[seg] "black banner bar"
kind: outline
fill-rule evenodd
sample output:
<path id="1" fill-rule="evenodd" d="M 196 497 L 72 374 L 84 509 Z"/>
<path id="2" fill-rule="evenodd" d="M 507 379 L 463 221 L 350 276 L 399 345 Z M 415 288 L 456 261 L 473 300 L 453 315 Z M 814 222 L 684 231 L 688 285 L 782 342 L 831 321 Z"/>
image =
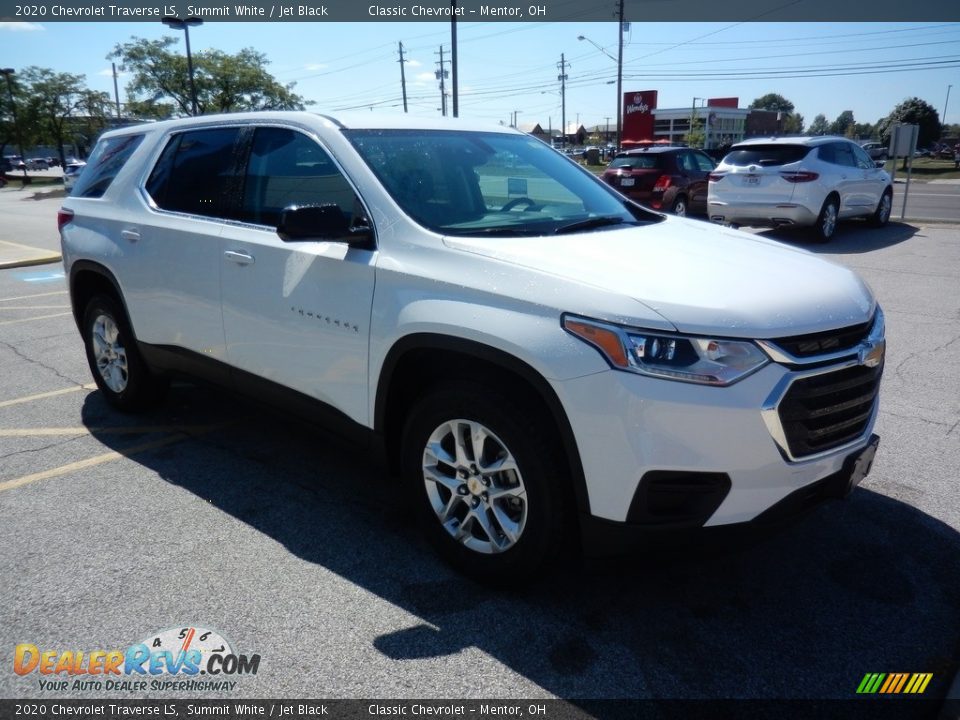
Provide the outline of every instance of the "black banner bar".
<path id="1" fill-rule="evenodd" d="M 471 22 L 613 22 L 612 3 L 560 0 L 435 0 L 242 0 L 0 0 L 0 22 L 158 22 L 164 17 L 201 17 L 207 22 L 399 22 L 449 21 L 454 11 L 460 20 Z M 871 0 L 867 8 L 861 3 L 829 0 L 630 0 L 624 0 L 624 20 L 628 22 L 693 21 L 738 22 L 788 22 L 792 21 L 823 22 L 953 22 L 960 21 L 960 2 L 956 0 L 927 0 L 921 3 L 909 3 L 902 0 Z"/>
<path id="2" fill-rule="evenodd" d="M 265 700 L 260 699 L 188 700 L 0 700 L 0 720 L 38 720 L 42 718 L 100 718 L 106 720 L 125 718 L 156 718 L 168 720 L 188 720 L 192 718 L 230 718 L 237 720 L 268 718 L 359 720 L 448 720 L 460 718 L 547 720 L 732 720 L 797 720 L 959 720 L 960 701 L 927 698 L 859 697 L 848 700 L 540 700 L 533 699 L 515 700 Z"/>

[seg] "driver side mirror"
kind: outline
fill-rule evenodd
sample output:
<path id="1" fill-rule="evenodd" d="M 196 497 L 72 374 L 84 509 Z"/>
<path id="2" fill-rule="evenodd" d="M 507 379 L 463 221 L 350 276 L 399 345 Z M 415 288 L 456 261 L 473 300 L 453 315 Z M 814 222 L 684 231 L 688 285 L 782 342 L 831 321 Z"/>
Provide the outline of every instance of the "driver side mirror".
<path id="1" fill-rule="evenodd" d="M 345 213 L 335 204 L 300 206 L 293 205 L 285 208 L 281 211 L 276 233 L 285 242 L 312 241 L 346 242 L 349 246 L 364 249 L 374 249 L 372 230 L 368 227 L 351 228 Z"/>

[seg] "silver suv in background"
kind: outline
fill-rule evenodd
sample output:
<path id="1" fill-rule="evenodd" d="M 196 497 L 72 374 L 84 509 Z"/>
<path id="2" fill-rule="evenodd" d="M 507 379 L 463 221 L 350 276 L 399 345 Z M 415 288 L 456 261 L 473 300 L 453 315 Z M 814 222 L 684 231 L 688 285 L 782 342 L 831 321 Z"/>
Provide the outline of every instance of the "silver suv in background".
<path id="1" fill-rule="evenodd" d="M 817 241 L 826 242 L 834 235 L 838 220 L 859 217 L 868 219 L 874 226 L 884 226 L 889 219 L 892 201 L 892 181 L 889 174 L 877 166 L 864 149 L 854 142 L 840 137 L 785 137 L 748 140 L 733 146 L 709 177 L 708 190 L 708 213 L 711 220 L 735 226 L 743 225 L 766 227 L 792 226 L 811 227 Z"/>

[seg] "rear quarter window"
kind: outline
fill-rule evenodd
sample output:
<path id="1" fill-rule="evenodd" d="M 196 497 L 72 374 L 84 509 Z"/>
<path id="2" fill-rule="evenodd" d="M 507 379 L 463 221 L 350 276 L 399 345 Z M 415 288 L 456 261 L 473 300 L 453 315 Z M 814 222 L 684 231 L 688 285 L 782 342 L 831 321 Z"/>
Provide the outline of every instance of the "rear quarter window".
<path id="1" fill-rule="evenodd" d="M 657 155 L 639 155 L 635 156 L 623 156 L 615 158 L 607 167 L 614 168 L 651 169 L 655 169 L 662 166 L 661 158 Z"/>
<path id="2" fill-rule="evenodd" d="M 762 167 L 783 165 L 793 163 L 803 159 L 810 152 L 811 148 L 803 145 L 777 145 L 755 145 L 739 148 L 735 148 L 722 160 L 725 164 L 735 166 L 743 166 L 756 165 Z"/>
<path id="3" fill-rule="evenodd" d="M 101 139 L 96 146 L 70 194 L 72 197 L 97 198 L 102 197 L 143 139 L 142 133 L 134 135 L 124 135 Z"/>

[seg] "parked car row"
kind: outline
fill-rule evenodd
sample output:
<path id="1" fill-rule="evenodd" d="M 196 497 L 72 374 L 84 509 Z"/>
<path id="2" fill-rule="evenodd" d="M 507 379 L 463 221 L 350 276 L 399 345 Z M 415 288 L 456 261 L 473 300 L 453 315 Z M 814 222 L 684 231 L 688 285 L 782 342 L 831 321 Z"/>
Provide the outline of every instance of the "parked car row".
<path id="1" fill-rule="evenodd" d="M 601 176 L 603 180 L 626 196 L 653 209 L 681 215 L 702 215 L 722 224 L 767 227 L 795 226 L 812 228 L 816 240 L 826 241 L 833 237 L 839 219 L 863 217 L 879 227 L 889 220 L 892 201 L 892 179 L 870 153 L 887 152 L 879 142 L 862 146 L 846 138 L 823 136 L 751 139 L 734 145 L 718 164 L 702 151 L 686 147 L 653 146 L 621 153 L 611 162 Z"/>

